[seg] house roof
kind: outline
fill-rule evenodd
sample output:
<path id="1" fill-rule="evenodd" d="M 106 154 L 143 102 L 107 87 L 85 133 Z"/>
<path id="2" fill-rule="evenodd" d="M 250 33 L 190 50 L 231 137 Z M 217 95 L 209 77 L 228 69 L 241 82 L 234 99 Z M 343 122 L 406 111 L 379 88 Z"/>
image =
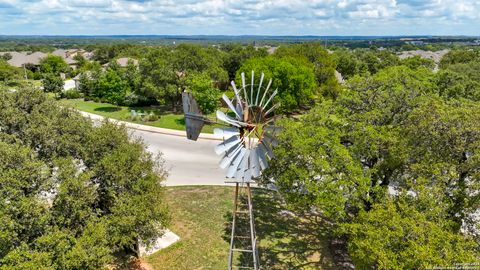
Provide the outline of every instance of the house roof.
<path id="1" fill-rule="evenodd" d="M 41 59 L 47 56 L 47 54 L 40 52 L 35 52 L 31 54 L 27 54 L 26 52 L 2 52 L 1 55 L 8 53 L 13 57 L 11 59 L 7 61 L 10 65 L 17 67 L 21 67 L 26 64 L 40 65 L 39 64 Z"/>
<path id="2" fill-rule="evenodd" d="M 399 59 L 404 59 L 409 57 L 420 56 L 421 58 L 432 59 L 435 63 L 439 63 L 441 59 L 445 54 L 449 52 L 448 48 L 443 50 L 437 51 L 436 52 L 420 50 L 412 51 L 402 51 L 399 55 Z"/>
<path id="3" fill-rule="evenodd" d="M 81 74 L 85 74 L 87 77 L 87 78 L 91 79 L 92 77 L 92 72 L 90 71 L 85 71 L 84 73 L 80 73 L 73 78 L 71 78 L 75 81 L 80 80 L 80 77 L 83 75 Z"/>
<path id="4" fill-rule="evenodd" d="M 10 65 L 17 67 L 21 67 L 26 64 L 39 65 L 41 59 L 47 56 L 47 54 L 42 52 L 35 52 L 30 54 L 27 52 L 15 52 L 12 51 L 8 52 L 0 52 L 0 56 L 7 53 L 11 54 L 12 58 L 7 61 Z M 87 59 L 91 58 L 93 54 L 89 52 L 82 49 L 67 49 L 69 50 L 61 49 L 57 49 L 50 54 L 54 55 L 59 56 L 63 58 L 67 64 L 72 65 L 78 62 L 72 58 L 77 54 L 81 55 Z M 134 60 L 134 62 L 137 61 L 136 64 L 138 64 L 138 60 Z"/>
<path id="5" fill-rule="evenodd" d="M 58 49 L 54 51 L 53 50 L 52 54 L 58 56 L 63 57 L 61 58 L 66 58 L 67 56 L 67 50 L 62 49 Z"/>
<path id="6" fill-rule="evenodd" d="M 54 51 L 53 50 L 52 55 L 54 55 L 59 56 L 63 58 L 67 64 L 71 65 L 77 63 L 77 61 L 73 59 L 74 56 L 77 51 L 78 53 L 78 49 L 66 50 L 62 49 L 58 49 Z"/>
<path id="7" fill-rule="evenodd" d="M 339 84 L 340 83 L 344 83 L 344 80 L 342 74 L 336 70 L 335 69 L 335 74 L 334 72 L 335 77 Z"/>
<path id="8" fill-rule="evenodd" d="M 138 66 L 139 61 L 135 59 L 126 57 L 122 58 L 118 58 L 116 61 L 118 65 L 122 67 L 126 67 L 128 65 L 128 61 L 131 60 L 135 66 Z"/>
<path id="9" fill-rule="evenodd" d="M 132 58 L 124 57 L 122 58 L 120 58 L 116 59 L 116 63 L 121 67 L 127 67 L 129 60 L 131 60 L 135 66 L 138 66 L 139 62 L 138 60 Z M 108 67 L 110 63 L 106 63 L 101 66 L 105 67 Z"/>

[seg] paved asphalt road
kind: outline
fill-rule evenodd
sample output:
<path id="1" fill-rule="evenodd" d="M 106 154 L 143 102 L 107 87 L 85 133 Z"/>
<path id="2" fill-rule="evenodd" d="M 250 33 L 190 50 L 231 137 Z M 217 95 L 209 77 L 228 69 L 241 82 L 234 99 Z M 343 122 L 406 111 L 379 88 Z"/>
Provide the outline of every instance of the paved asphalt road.
<path id="1" fill-rule="evenodd" d="M 149 151 L 155 153 L 162 152 L 166 163 L 166 167 L 169 172 L 169 175 L 165 184 L 168 186 L 183 185 L 225 185 L 225 172 L 219 168 L 219 162 L 222 156 L 217 156 L 214 151 L 214 146 L 221 142 L 220 141 L 204 139 L 199 139 L 196 141 L 189 140 L 185 137 L 175 136 L 136 130 L 132 130 L 134 136 L 140 136 L 148 146 Z"/>
<path id="2" fill-rule="evenodd" d="M 214 147 L 222 141 L 216 140 L 212 140 L 199 138 L 197 141 L 192 141 L 183 136 L 184 132 L 173 131 L 123 122 L 125 124 L 135 128 L 129 128 L 133 136 L 140 137 L 148 145 L 148 150 L 155 154 L 161 152 L 165 161 L 166 168 L 169 174 L 165 183 L 167 186 L 186 185 L 225 185 L 225 173 L 219 167 L 221 156 L 217 156 L 214 151 Z M 84 112 L 80 112 L 83 116 L 88 117 L 97 123 L 104 118 L 102 116 Z M 178 136 L 140 130 L 137 128 L 168 131 L 168 133 L 176 134 Z"/>

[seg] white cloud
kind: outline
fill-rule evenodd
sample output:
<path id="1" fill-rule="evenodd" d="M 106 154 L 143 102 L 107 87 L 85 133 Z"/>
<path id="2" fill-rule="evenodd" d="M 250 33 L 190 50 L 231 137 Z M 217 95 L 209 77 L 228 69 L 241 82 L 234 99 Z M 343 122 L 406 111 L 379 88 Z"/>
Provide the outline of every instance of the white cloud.
<path id="1" fill-rule="evenodd" d="M 307 34 L 326 35 L 381 35 L 404 34 L 480 34 L 480 0 L 312 0 L 308 1 L 298 0 L 127 0 L 0 0 L 0 34 L 240 34 L 303 35 Z M 455 22 L 456 30 L 450 27 L 449 22 Z M 89 29 L 99 29 L 100 32 L 89 32 Z M 432 25 L 443 26 L 434 28 L 432 33 Z"/>

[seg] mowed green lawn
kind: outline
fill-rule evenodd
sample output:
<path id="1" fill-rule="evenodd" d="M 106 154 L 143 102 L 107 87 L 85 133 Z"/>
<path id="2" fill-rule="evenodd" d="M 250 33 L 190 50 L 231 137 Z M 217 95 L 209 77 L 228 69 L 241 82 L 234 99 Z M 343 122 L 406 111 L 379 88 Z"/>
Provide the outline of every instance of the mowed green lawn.
<path id="1" fill-rule="evenodd" d="M 185 130 L 185 123 L 183 114 L 175 114 L 159 107 L 138 107 L 116 106 L 111 104 L 89 101 L 85 101 L 82 99 L 63 99 L 58 101 L 65 105 L 71 106 L 79 110 L 104 116 L 110 118 L 134 123 L 147 125 L 164 128 L 179 130 Z M 159 116 L 159 120 L 153 121 L 131 120 L 131 110 L 138 112 L 149 114 L 151 112 Z M 205 133 L 213 133 L 214 125 L 205 125 L 201 132 Z"/>
<path id="2" fill-rule="evenodd" d="M 181 270 L 202 269 L 227 269 L 228 254 L 230 234 L 231 214 L 233 203 L 233 187 L 213 186 L 185 186 L 181 187 L 167 187 L 166 197 L 172 213 L 172 223 L 169 228 L 181 238 L 177 243 L 144 259 L 156 270 L 171 269 Z M 320 221 L 316 218 L 286 211 L 276 193 L 255 188 L 253 196 L 257 236 L 259 240 L 259 252 L 262 269 L 334 269 L 331 256 L 327 247 L 326 233 Z"/>

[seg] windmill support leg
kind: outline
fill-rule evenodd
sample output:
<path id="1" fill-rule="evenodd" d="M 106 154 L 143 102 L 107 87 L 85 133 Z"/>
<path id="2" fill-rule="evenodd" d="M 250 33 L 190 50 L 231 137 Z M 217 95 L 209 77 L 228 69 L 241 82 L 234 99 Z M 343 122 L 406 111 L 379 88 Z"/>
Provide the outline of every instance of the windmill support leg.
<path id="1" fill-rule="evenodd" d="M 260 269 L 258 253 L 256 242 L 256 237 L 254 220 L 252 198 L 250 183 L 243 184 L 237 182 L 235 186 L 234 205 L 232 219 L 232 226 L 228 264 L 228 270 L 239 269 L 252 269 L 256 270 Z M 247 232 L 240 233 L 242 232 L 239 222 L 240 215 L 248 215 L 248 223 L 246 231 L 249 231 L 248 235 L 242 235 Z M 247 260 L 241 260 L 237 263 L 233 255 L 238 253 L 246 254 Z M 246 203 L 242 203 L 242 195 L 245 195 Z M 246 205 L 247 209 L 241 207 Z"/>
<path id="2" fill-rule="evenodd" d="M 234 243 L 235 233 L 236 219 L 236 215 L 238 199 L 239 183 L 236 183 L 235 190 L 234 201 L 234 205 L 232 219 L 232 229 L 230 242 L 230 246 L 228 262 L 228 269 L 231 270 L 232 268 L 233 253 Z"/>

